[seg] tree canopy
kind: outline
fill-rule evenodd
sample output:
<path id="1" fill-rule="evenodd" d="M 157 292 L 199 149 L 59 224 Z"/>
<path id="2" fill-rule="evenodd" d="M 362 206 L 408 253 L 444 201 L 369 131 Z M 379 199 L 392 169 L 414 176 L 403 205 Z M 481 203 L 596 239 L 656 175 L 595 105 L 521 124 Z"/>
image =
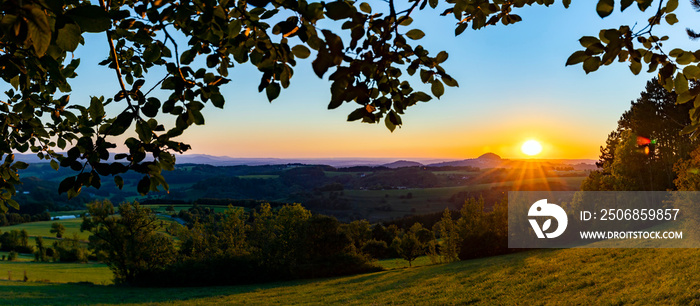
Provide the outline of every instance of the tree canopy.
<path id="1" fill-rule="evenodd" d="M 260 72 L 259 90 L 272 102 L 290 84 L 298 59 L 313 57 L 311 64 L 316 76 L 330 80 L 331 97 L 327 108 L 334 109 L 347 102 L 359 105 L 348 116 L 348 120 L 372 123 L 383 122 L 391 132 L 402 123 L 401 116 L 408 107 L 443 96 L 445 85 L 455 88 L 458 84 L 441 65 L 448 57 L 448 52 L 431 50 L 417 42 L 426 35 L 423 31 L 411 26 L 414 11 L 442 8 L 435 12 L 456 20 L 454 32 L 458 36 L 469 27 L 476 30 L 491 25 L 509 25 L 523 20 L 515 11 L 527 5 L 553 5 L 555 0 L 412 0 L 401 2 L 390 0 L 372 5 L 361 1 L 251 0 L 136 1 L 132 0 L 100 0 L 96 3 L 78 0 L 28 0 L 24 1 L 1 1 L 0 38 L 0 77 L 12 87 L 0 105 L 0 157 L 5 161 L 0 167 L 0 210 L 19 206 L 12 198 L 20 181 L 18 171 L 27 167 L 26 163 L 14 161 L 14 152 L 31 152 L 49 161 L 54 168 L 69 167 L 77 173 L 61 181 L 58 191 L 75 197 L 84 186 L 100 188 L 103 177 L 112 177 L 119 188 L 125 185 L 120 175 L 130 170 L 144 175 L 136 185 L 140 193 L 170 188 L 160 172 L 173 169 L 175 154 L 185 152 L 190 146 L 176 139 L 189 127 L 206 123 L 201 110 L 208 104 L 221 109 L 226 101 L 219 88 L 227 83 L 229 70 L 245 63 L 253 64 Z M 700 77 L 700 52 L 665 48 L 662 43 L 668 38 L 655 36 L 653 30 L 660 23 L 676 24 L 678 0 L 598 0 L 596 10 L 601 17 L 607 17 L 618 6 L 624 12 L 634 3 L 639 10 L 653 14 L 640 31 L 626 25 L 581 38 L 582 50 L 574 52 L 565 64 L 581 64 L 587 73 L 617 61 L 628 63 L 632 72 L 638 74 L 645 65 L 650 72 L 658 71 L 660 85 L 677 94 L 677 102 L 700 104 L 700 89 L 692 88 L 687 83 Z M 116 93 L 97 89 L 90 101 L 70 102 L 71 85 L 81 61 L 70 54 L 85 44 L 84 33 L 104 33 L 109 52 L 100 64 L 114 70 L 114 80 L 120 88 Z M 126 134 L 127 152 L 115 155 L 116 162 L 109 162 L 110 150 L 116 148 L 115 137 Z M 700 127 L 700 112 L 690 111 L 693 122 L 682 131 L 692 133 Z M 432 88 L 430 93 L 414 90 L 412 86 L 418 79 Z M 336 24 L 335 30 L 323 29 L 317 23 L 324 18 Z M 105 105 L 117 104 L 122 111 L 112 114 L 105 113 Z M 171 127 L 162 123 L 168 114 L 176 119 Z M 166 93 L 167 99 L 159 99 L 152 94 L 156 91 Z M 155 71 L 166 71 L 165 75 L 154 75 Z M 571 0 L 561 0 L 566 8 Z"/>
<path id="2" fill-rule="evenodd" d="M 582 190 L 675 190 L 680 187 L 673 183 L 679 173 L 673 169 L 680 161 L 689 158 L 691 152 L 698 147 L 698 140 L 680 134 L 681 130 L 692 122 L 687 113 L 694 107 L 688 104 L 675 104 L 676 96 L 663 88 L 656 80 L 647 82 L 646 89 L 641 95 L 620 118 L 617 129 L 610 133 L 605 146 L 601 147 L 600 160 L 597 164 L 600 169 L 592 172 L 582 185 Z"/>

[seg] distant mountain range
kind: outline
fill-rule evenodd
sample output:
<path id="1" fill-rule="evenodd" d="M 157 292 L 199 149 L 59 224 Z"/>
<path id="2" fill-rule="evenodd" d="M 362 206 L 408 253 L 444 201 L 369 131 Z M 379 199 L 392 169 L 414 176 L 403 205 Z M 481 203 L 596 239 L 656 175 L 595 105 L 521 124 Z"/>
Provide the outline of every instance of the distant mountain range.
<path id="1" fill-rule="evenodd" d="M 430 164 L 427 166 L 434 166 L 438 167 L 443 166 L 466 166 L 482 168 L 507 168 L 522 167 L 522 163 L 530 163 L 532 162 L 545 163 L 553 167 L 571 167 L 577 170 L 592 170 L 596 169 L 595 160 L 585 159 L 511 159 L 503 159 L 495 153 L 486 153 L 474 159 L 468 159 L 456 161 L 452 161 Z"/>
<path id="2" fill-rule="evenodd" d="M 218 166 L 247 165 L 253 166 L 260 165 L 287 164 L 306 164 L 329 165 L 335 167 L 370 166 L 386 166 L 392 168 L 410 166 L 420 166 L 425 164 L 448 161 L 444 159 L 417 159 L 417 161 L 398 161 L 394 158 L 237 158 L 222 156 L 214 156 L 203 154 L 189 154 L 185 155 L 176 155 L 177 163 L 208 164 Z M 400 166 L 391 166 L 393 163 Z"/>
<path id="3" fill-rule="evenodd" d="M 394 158 L 237 158 L 225 156 L 215 156 L 203 154 L 176 155 L 177 164 L 206 164 L 216 166 L 248 165 L 252 166 L 282 164 L 306 164 L 329 165 L 335 167 L 370 166 L 384 166 L 390 168 L 421 166 L 468 166 L 482 168 L 510 168 L 518 166 L 523 162 L 536 162 L 547 163 L 553 166 L 565 166 L 572 167 L 577 170 L 587 170 L 596 169 L 595 160 L 587 159 L 528 159 L 518 160 L 504 159 L 493 153 L 486 153 L 477 158 L 460 160 L 430 159 L 398 160 Z M 15 154 L 15 160 L 30 163 L 41 163 L 48 161 L 37 158 L 35 154 Z M 113 153 L 109 159 L 113 161 Z"/>
<path id="4" fill-rule="evenodd" d="M 391 163 L 381 165 L 388 168 L 396 168 L 409 167 L 424 166 L 424 165 L 418 162 L 412 161 L 403 160 L 399 160 Z"/>

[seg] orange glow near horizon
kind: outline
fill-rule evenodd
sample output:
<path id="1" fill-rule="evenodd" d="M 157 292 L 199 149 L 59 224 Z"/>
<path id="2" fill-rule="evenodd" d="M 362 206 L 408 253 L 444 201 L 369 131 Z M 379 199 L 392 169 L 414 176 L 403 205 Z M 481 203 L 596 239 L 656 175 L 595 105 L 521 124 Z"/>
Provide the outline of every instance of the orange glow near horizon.
<path id="1" fill-rule="evenodd" d="M 342 122 L 331 116 L 325 117 L 316 122 L 299 121 L 288 125 L 283 130 L 271 127 L 264 121 L 247 122 L 246 126 L 229 126 L 238 124 L 239 120 L 213 120 L 205 127 L 193 126 L 178 140 L 192 145 L 192 150 L 186 154 L 204 154 L 245 158 L 348 158 L 449 159 L 454 160 L 474 158 L 486 153 L 494 153 L 506 159 L 536 158 L 541 159 L 598 159 L 600 145 L 605 143 L 607 133 L 580 133 L 579 127 L 573 124 L 566 125 L 559 121 L 561 117 L 547 116 L 534 122 L 524 116 L 513 114 L 493 123 L 476 126 L 469 122 L 459 123 L 449 120 L 428 122 L 405 119 L 406 124 L 392 133 L 377 125 Z M 523 140 L 536 139 L 542 145 L 542 152 L 534 156 L 525 155 L 521 149 Z M 222 138 L 220 133 L 209 133 L 212 129 L 226 132 L 226 137 Z M 607 131 L 608 127 L 602 127 L 601 131 Z"/>
<path id="2" fill-rule="evenodd" d="M 189 154 L 203 154 L 249 158 L 255 157 L 264 158 L 387 158 L 408 159 L 412 158 L 459 159 L 475 158 L 486 153 L 494 153 L 505 159 L 521 159 L 525 158 L 550 159 L 597 159 L 599 144 L 593 141 L 582 143 L 563 139 L 539 137 L 540 149 L 536 154 L 526 154 L 522 148 L 523 144 L 522 139 L 516 140 L 508 136 L 504 137 L 480 135 L 467 141 L 455 141 L 456 137 L 428 137 L 414 138 L 396 134 L 385 138 L 369 139 L 346 137 L 342 139 L 326 139 L 322 142 L 308 135 L 285 139 L 271 135 L 267 137 L 241 137 L 230 143 L 222 144 L 220 140 L 215 146 L 203 142 L 203 138 L 182 139 L 193 146 Z"/>

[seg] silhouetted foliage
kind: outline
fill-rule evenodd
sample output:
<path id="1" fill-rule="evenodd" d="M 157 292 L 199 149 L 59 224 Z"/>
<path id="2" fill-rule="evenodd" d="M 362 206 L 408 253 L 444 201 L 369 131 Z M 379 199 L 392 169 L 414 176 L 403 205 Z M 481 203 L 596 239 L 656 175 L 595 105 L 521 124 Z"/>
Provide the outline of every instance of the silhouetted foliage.
<path id="1" fill-rule="evenodd" d="M 673 167 L 679 160 L 687 159 L 690 153 L 700 142 L 680 132 L 693 121 L 687 114 L 694 107 L 690 103 L 676 104 L 676 94 L 669 92 L 655 79 L 648 82 L 645 90 L 637 100 L 632 102 L 632 107 L 621 116 L 616 130 L 610 133 L 605 146 L 601 147 L 600 161 L 596 165 L 601 169 L 592 172 L 582 184 L 582 190 L 674 190 L 678 187 L 674 183 L 676 176 Z"/>
<path id="2" fill-rule="evenodd" d="M 49 256 L 47 256 L 46 247 L 44 243 L 44 241 L 42 237 L 39 236 L 35 238 L 36 251 L 35 249 L 35 261 L 39 262 L 43 262 L 48 261 Z"/>
<path id="3" fill-rule="evenodd" d="M 94 202 L 88 205 L 89 216 L 84 216 L 81 230 L 86 230 L 91 232 L 89 248 L 106 262 L 114 273 L 115 281 L 119 283 L 131 283 L 135 281 L 139 274 L 145 271 L 152 271 L 163 269 L 174 260 L 175 249 L 171 240 L 160 233 L 155 232 L 160 228 L 160 221 L 151 213 L 150 209 L 141 206 L 137 203 L 132 204 L 124 203 L 118 207 L 119 216 L 116 216 L 112 203 L 106 200 Z"/>
<path id="4" fill-rule="evenodd" d="M 58 238 L 62 238 L 65 231 L 65 226 L 61 223 L 57 222 L 53 222 L 51 226 L 50 233 L 55 234 L 56 237 Z"/>
<path id="5" fill-rule="evenodd" d="M 366 254 L 376 259 L 382 259 L 391 258 L 393 254 L 388 245 L 385 241 L 377 240 L 373 239 L 366 242 L 362 247 L 361 251 Z"/>
<path id="6" fill-rule="evenodd" d="M 483 199 L 469 199 L 465 204 L 460 211 L 461 216 L 456 223 L 456 227 L 459 234 L 460 243 L 458 251 L 460 260 L 505 254 L 517 251 L 508 247 L 508 228 L 507 201 L 504 200 L 494 205 L 494 210 L 490 212 L 484 212 L 483 208 L 484 204 Z"/>
<path id="7" fill-rule="evenodd" d="M 82 246 L 77 234 L 73 233 L 75 234 L 71 237 L 67 237 L 59 240 L 53 243 L 53 256 L 56 261 L 65 262 L 80 262 L 84 263 L 88 261 L 88 250 Z"/>
<path id="8" fill-rule="evenodd" d="M 89 205 L 90 216 L 84 218 L 83 227 L 91 231 L 90 246 L 112 267 L 117 281 L 147 286 L 187 286 L 235 284 L 303 278 L 343 275 L 379 270 L 363 254 L 356 252 L 352 241 L 335 218 L 318 215 L 314 216 L 300 205 L 285 205 L 275 211 L 265 203 L 248 215 L 241 207 L 231 207 L 224 213 L 217 213 L 195 205 L 190 210 L 203 212 L 189 228 L 179 226 L 169 232 L 177 234 L 181 246 L 176 251 L 171 240 L 155 232 L 158 228 L 150 211 L 137 205 L 123 204 L 119 206 L 119 216 L 113 215 L 114 211 L 109 202 L 97 202 Z M 127 250 L 120 253 L 116 250 Z"/>

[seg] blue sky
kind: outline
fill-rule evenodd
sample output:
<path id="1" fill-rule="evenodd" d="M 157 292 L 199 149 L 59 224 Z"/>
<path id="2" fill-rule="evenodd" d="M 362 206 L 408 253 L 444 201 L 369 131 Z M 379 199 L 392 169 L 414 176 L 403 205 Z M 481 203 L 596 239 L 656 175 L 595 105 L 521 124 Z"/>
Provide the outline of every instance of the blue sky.
<path id="1" fill-rule="evenodd" d="M 330 83 L 317 77 L 310 68 L 310 60 L 299 61 L 290 87 L 274 103 L 268 103 L 264 93 L 257 93 L 260 74 L 250 65 L 238 65 L 230 71 L 231 82 L 221 89 L 228 102 L 223 111 L 208 104 L 204 111 L 207 125 L 191 127 L 180 140 L 193 145 L 192 153 L 246 157 L 304 157 L 471 158 L 490 151 L 511 158 L 523 157 L 518 147 L 528 139 L 537 139 L 544 146 L 541 158 L 597 158 L 599 147 L 615 127 L 620 116 L 637 97 L 653 74 L 632 75 L 625 63 L 617 63 L 586 75 L 580 66 L 565 67 L 564 63 L 570 54 L 581 48 L 577 40 L 584 35 L 597 36 L 599 30 L 645 21 L 651 13 L 639 13 L 635 7 L 601 20 L 595 12 L 595 1 L 575 1 L 568 10 L 558 3 L 551 7 L 537 6 L 516 11 L 524 20 L 516 25 L 488 27 L 478 31 L 469 29 L 458 37 L 454 36 L 454 17 L 439 17 L 440 10 L 427 9 L 414 14 L 414 23 L 406 29 L 420 28 L 428 35 L 419 42 L 434 54 L 445 49 L 450 55 L 444 66 L 460 84 L 459 88 L 447 88 L 443 98 L 409 108 L 403 118 L 404 126 L 391 133 L 381 123 L 372 125 L 346 121 L 347 114 L 356 108 L 357 104 L 346 104 L 335 110 L 327 110 Z M 74 54 L 82 60 L 71 101 L 87 101 L 87 96 L 104 94 L 110 97 L 117 89 L 114 72 L 96 65 L 107 55 L 104 34 L 87 36 L 88 45 L 97 40 L 97 47 L 82 47 Z M 686 0 L 681 0 L 677 13 L 681 22 L 673 27 L 660 28 L 658 32 L 679 38 L 670 42 L 675 46 L 698 47 L 685 37 L 684 29 L 697 19 Z M 162 78 L 163 72 L 155 71 L 144 87 L 149 87 Z M 373 6 L 386 5 L 381 1 L 370 1 Z M 414 85 L 428 92 L 427 86 Z"/>

